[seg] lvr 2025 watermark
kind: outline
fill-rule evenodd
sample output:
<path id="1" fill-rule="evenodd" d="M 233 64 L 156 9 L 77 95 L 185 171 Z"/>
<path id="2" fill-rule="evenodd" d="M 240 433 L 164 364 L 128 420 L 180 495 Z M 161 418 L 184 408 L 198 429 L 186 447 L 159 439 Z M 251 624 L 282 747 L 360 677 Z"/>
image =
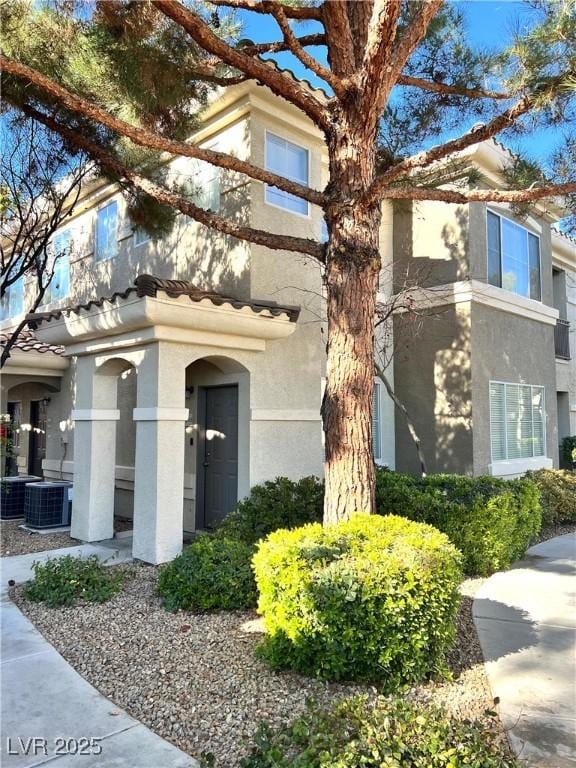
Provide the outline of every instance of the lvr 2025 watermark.
<path id="1" fill-rule="evenodd" d="M 57 737 L 50 739 L 36 736 L 24 737 L 7 737 L 5 755 L 10 756 L 43 756 L 82 755 L 100 755 L 102 752 L 101 737 L 83 737 L 75 738 Z"/>

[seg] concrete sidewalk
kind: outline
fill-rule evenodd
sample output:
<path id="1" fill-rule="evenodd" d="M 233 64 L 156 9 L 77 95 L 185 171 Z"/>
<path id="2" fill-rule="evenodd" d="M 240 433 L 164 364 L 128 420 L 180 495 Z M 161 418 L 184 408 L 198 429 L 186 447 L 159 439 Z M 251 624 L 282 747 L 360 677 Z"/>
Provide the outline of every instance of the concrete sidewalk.
<path id="1" fill-rule="evenodd" d="M 56 768 L 197 768 L 198 762 L 154 733 L 104 697 L 75 671 L 9 599 L 6 588 L 7 580 L 25 581 L 31 576 L 30 566 L 33 561 L 68 554 L 87 556 L 94 553 L 110 564 L 131 559 L 131 550 L 120 540 L 112 540 L 115 544 L 109 542 L 1 559 L 2 589 L 0 600 L 1 648 L 1 732 L 0 763 L 3 768 L 31 768 L 45 765 Z"/>
<path id="2" fill-rule="evenodd" d="M 568 768 L 576 765 L 576 534 L 568 534 L 531 547 L 525 558 L 508 571 L 497 573 L 486 581 L 474 599 L 473 614 L 486 664 L 487 675 L 494 695 L 500 697 L 500 715 L 514 750 L 528 765 L 549 768 Z"/>

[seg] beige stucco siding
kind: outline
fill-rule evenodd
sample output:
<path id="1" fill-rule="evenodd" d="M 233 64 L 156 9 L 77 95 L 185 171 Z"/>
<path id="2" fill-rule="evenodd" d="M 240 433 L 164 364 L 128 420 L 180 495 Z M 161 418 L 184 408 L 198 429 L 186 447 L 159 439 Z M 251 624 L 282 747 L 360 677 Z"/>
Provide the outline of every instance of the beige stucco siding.
<path id="1" fill-rule="evenodd" d="M 476 474 L 486 474 L 491 463 L 490 448 L 490 422 L 489 381 L 497 381 L 545 386 L 547 456 L 553 459 L 556 466 L 558 461 L 555 370 L 553 326 L 480 305 L 473 305 L 472 312 L 472 392 L 474 437 L 474 465 Z"/>

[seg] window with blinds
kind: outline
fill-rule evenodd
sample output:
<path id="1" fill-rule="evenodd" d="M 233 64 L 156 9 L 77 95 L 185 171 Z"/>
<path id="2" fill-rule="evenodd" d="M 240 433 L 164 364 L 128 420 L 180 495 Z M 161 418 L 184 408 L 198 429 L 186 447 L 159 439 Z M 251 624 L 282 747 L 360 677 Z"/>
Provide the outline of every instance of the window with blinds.
<path id="1" fill-rule="evenodd" d="M 495 382 L 490 382 L 490 425 L 492 461 L 512 460 L 545 455 L 545 430 L 544 387 L 540 386 Z"/>
<path id="2" fill-rule="evenodd" d="M 381 384 L 376 381 L 374 385 L 373 398 L 372 421 L 372 430 L 373 448 L 374 460 L 378 461 L 382 459 L 382 435 L 381 412 Z"/>

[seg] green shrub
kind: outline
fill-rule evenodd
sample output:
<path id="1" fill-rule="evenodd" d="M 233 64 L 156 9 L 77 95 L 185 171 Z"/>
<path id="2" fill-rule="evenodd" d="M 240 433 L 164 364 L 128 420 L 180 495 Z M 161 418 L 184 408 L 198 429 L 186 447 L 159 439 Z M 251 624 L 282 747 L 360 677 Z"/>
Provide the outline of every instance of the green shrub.
<path id="1" fill-rule="evenodd" d="M 525 479 L 509 481 L 493 477 L 472 477 L 456 475 L 432 475 L 425 478 L 418 478 L 385 470 L 378 470 L 376 485 L 377 509 L 380 514 L 398 514 L 413 520 L 429 523 L 448 535 L 453 544 L 462 552 L 464 572 L 471 576 L 483 576 L 508 567 L 525 552 L 541 525 L 541 514 L 538 489 L 532 481 Z"/>
<path id="2" fill-rule="evenodd" d="M 67 555 L 60 558 L 47 560 L 43 563 L 33 562 L 34 579 L 24 586 L 24 597 L 35 602 L 43 602 L 52 607 L 71 605 L 78 600 L 99 603 L 105 602 L 113 597 L 119 590 L 124 579 L 123 571 L 107 569 L 94 555 L 84 559 Z"/>
<path id="3" fill-rule="evenodd" d="M 576 470 L 576 435 L 572 436 L 563 437 L 562 446 L 562 457 L 568 467 Z"/>
<path id="4" fill-rule="evenodd" d="M 158 592 L 162 597 L 164 607 L 168 610 L 192 610 L 205 611 L 244 609 L 256 606 L 257 595 L 251 564 L 253 548 L 243 542 L 214 536 L 205 535 L 200 537 L 187 547 L 182 554 L 161 569 L 158 581 Z"/>
<path id="5" fill-rule="evenodd" d="M 228 538 L 237 539 L 249 544 L 253 544 L 273 531 L 282 528 L 292 528 L 311 522 L 321 522 L 323 512 L 324 484 L 315 477 L 306 477 L 296 482 L 280 476 L 274 480 L 253 487 L 248 498 L 238 504 L 237 508 L 220 525 L 217 534 Z"/>
<path id="6" fill-rule="evenodd" d="M 324 527 L 319 524 L 310 524 L 291 531 L 278 530 L 259 544 L 253 562 L 259 594 L 259 612 L 264 616 L 266 636 L 258 652 L 274 667 L 289 667 L 327 679 L 381 680 L 386 690 L 392 690 L 443 670 L 443 654 L 454 638 L 456 614 L 459 602 L 460 555 L 443 534 L 431 527 L 393 516 L 384 517 L 357 514 L 351 520 Z"/>
<path id="7" fill-rule="evenodd" d="M 261 725 L 255 737 L 251 754 L 241 761 L 243 768 L 518 768 L 518 762 L 509 755 L 507 747 L 498 740 L 497 730 L 487 715 L 482 721 L 458 720 L 447 715 L 441 708 L 413 704 L 399 698 L 391 701 L 380 697 L 371 703 L 364 697 L 357 697 L 340 702 L 326 712 L 311 706 L 290 725 L 275 729 L 265 723 Z"/>
<path id="8" fill-rule="evenodd" d="M 544 526 L 553 526 L 566 523 L 576 522 L 576 472 L 564 470 L 543 469 L 526 474 L 538 487 L 541 495 L 542 513 L 542 521 Z"/>

